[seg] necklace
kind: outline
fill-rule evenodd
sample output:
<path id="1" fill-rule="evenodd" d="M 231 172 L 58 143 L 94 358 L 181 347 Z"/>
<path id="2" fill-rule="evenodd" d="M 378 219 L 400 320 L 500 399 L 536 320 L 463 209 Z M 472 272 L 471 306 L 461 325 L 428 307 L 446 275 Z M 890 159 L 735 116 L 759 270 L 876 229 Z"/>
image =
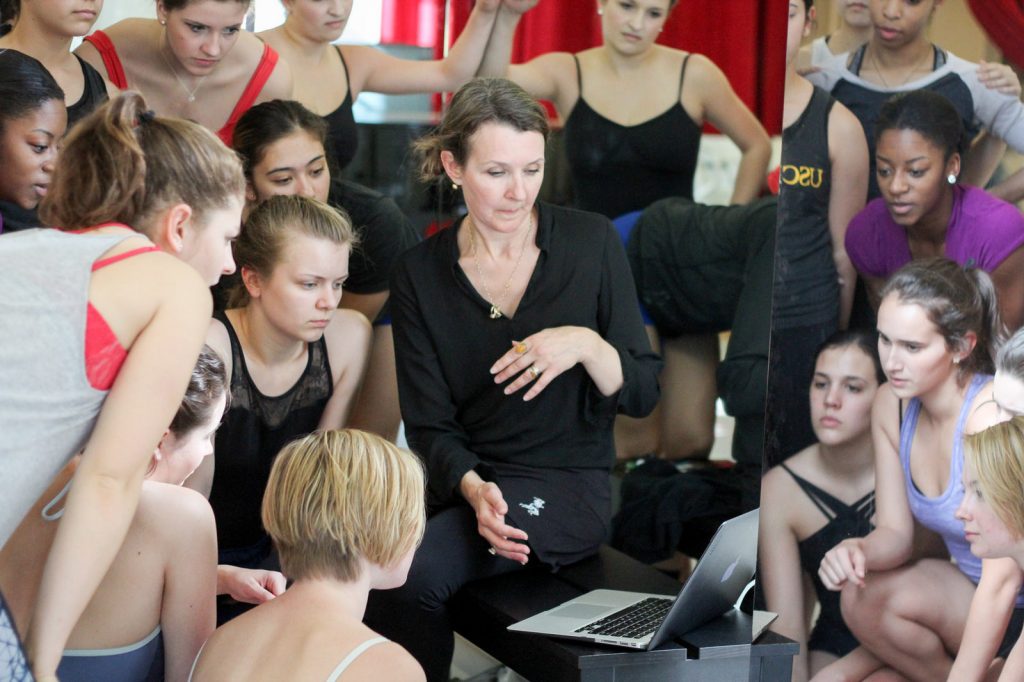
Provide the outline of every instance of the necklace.
<path id="1" fill-rule="evenodd" d="M 902 80 L 895 87 L 889 84 L 883 75 L 881 66 L 879 62 L 875 51 L 871 51 L 871 58 L 879 78 L 887 89 L 893 89 L 904 86 L 909 81 L 920 66 L 926 61 L 928 57 L 934 55 L 934 49 L 930 49 L 925 54 L 923 59 L 919 59 L 906 74 Z"/>
<path id="2" fill-rule="evenodd" d="M 194 88 L 190 90 L 180 76 L 175 68 L 168 59 L 163 50 L 163 45 L 158 50 L 163 60 L 181 87 L 185 92 L 189 103 L 195 102 L 196 98 L 196 94 L 205 80 L 207 76 L 200 77 Z M 165 41 L 166 43 L 166 34 Z"/>
<path id="3" fill-rule="evenodd" d="M 528 226 L 521 245 L 521 249 L 514 266 L 503 288 L 501 299 L 495 301 L 489 290 L 483 277 L 476 248 L 475 235 L 476 231 L 475 222 L 470 222 L 470 249 L 474 262 L 477 275 L 485 294 L 485 298 L 490 305 L 489 315 L 490 319 L 497 319 L 502 317 L 503 313 L 500 306 L 504 304 L 509 295 L 512 281 L 524 256 L 526 244 L 533 227 L 533 215 L 531 211 Z"/>

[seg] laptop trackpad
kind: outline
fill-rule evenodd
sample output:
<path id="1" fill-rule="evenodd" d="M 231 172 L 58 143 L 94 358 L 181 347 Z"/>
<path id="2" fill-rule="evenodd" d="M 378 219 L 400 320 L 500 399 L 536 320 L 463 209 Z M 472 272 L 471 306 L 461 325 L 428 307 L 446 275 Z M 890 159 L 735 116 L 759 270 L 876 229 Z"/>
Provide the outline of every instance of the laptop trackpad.
<path id="1" fill-rule="evenodd" d="M 551 611 L 546 615 L 553 616 L 574 618 L 588 620 L 592 619 L 609 612 L 609 607 L 607 606 L 584 604 L 577 603 L 573 604 L 567 604 Z"/>

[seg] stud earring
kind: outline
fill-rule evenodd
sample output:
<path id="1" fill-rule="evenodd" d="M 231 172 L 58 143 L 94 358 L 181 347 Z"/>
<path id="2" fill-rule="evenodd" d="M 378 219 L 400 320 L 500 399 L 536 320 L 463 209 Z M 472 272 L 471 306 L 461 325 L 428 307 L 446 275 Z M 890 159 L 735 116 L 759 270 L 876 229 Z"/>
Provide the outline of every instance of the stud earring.
<path id="1" fill-rule="evenodd" d="M 947 176 L 947 182 L 951 185 L 955 184 L 957 180 L 957 176 L 955 174 L 951 173 Z"/>
<path id="2" fill-rule="evenodd" d="M 165 19 L 161 19 L 159 22 L 161 26 L 166 26 L 167 23 Z"/>
<path id="3" fill-rule="evenodd" d="M 954 364 L 959 365 L 961 360 L 961 358 L 957 357 L 955 358 L 954 359 Z"/>
<path id="4" fill-rule="evenodd" d="M 454 191 L 458 191 L 460 187 L 460 186 L 457 182 L 456 184 L 453 180 L 452 184 L 452 188 Z"/>
<path id="5" fill-rule="evenodd" d="M 597 13 L 599 16 L 603 15 L 603 8 L 599 7 L 598 6 Z"/>

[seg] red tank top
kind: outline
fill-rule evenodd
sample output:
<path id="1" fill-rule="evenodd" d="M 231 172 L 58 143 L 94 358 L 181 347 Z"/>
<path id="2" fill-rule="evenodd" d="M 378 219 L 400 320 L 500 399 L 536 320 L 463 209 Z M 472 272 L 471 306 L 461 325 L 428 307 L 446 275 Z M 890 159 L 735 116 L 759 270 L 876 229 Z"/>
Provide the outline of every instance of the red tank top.
<path id="1" fill-rule="evenodd" d="M 253 105 L 276 66 L 280 55 L 267 44 L 265 44 L 263 53 L 248 83 L 225 124 L 215 133 L 226 145 L 231 146 L 234 129 L 239 118 Z M 113 42 L 101 29 L 84 38 L 97 49 L 105 65 L 108 79 L 116 86 L 123 90 L 128 89 L 128 80 L 121 61 Z"/>
<path id="2" fill-rule="evenodd" d="M 85 335 L 85 362 L 86 374 L 90 385 L 99 390 L 109 391 L 128 353 L 98 310 L 89 302 L 87 308 L 87 315 Z M 92 272 L 136 255 L 160 250 L 155 246 L 145 246 L 96 261 L 92 267 Z"/>

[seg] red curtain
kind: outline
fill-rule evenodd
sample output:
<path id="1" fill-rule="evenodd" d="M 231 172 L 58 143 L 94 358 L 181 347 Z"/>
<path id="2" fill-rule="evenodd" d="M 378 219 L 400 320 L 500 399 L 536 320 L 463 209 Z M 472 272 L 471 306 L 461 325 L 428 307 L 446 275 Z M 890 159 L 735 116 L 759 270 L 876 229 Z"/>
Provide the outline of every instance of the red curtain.
<path id="1" fill-rule="evenodd" d="M 992 40 L 999 48 L 1010 62 L 1019 69 L 1024 69 L 1024 11 L 1024 2 L 1020 0 L 969 0 L 969 8 Z"/>
<path id="2" fill-rule="evenodd" d="M 382 0 L 382 31 L 381 42 L 385 44 L 402 44 L 436 48 L 443 43 L 444 0 Z"/>
<path id="3" fill-rule="evenodd" d="M 784 79 L 787 5 L 776 0 L 680 0 L 670 16 L 659 42 L 665 45 L 704 54 L 722 69 L 735 91 L 771 133 L 778 133 L 781 128 L 782 94 Z M 578 51 L 600 44 L 601 36 L 595 0 L 543 0 L 524 16 L 516 33 L 512 61 L 518 63 L 550 51 Z M 453 36 L 465 25 L 474 0 L 451 0 Z"/>

